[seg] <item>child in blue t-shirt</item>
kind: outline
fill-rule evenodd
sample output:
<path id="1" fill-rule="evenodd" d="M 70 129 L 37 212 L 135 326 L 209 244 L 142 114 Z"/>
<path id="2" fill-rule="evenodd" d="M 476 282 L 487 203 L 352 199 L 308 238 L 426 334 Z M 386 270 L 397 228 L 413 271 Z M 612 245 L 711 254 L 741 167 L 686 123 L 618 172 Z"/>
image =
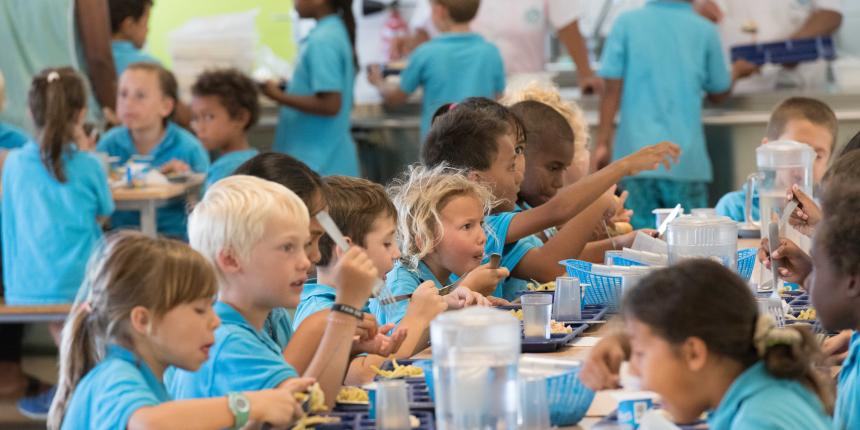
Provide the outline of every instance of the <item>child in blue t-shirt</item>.
<path id="1" fill-rule="evenodd" d="M 84 277 L 85 266 L 90 254 L 102 237 L 101 221 L 113 212 L 114 206 L 107 180 L 107 175 L 98 159 L 83 150 L 94 145 L 84 135 L 82 124 L 86 108 L 86 91 L 81 77 L 70 68 L 45 69 L 33 79 L 29 97 L 32 117 L 39 130 L 40 142 L 31 141 L 8 154 L 2 174 L 2 235 L 5 299 L 8 304 L 29 305 L 72 302 Z"/>
<path id="2" fill-rule="evenodd" d="M 206 173 L 209 167 L 209 155 L 196 137 L 170 120 L 177 102 L 177 83 L 172 74 L 159 65 L 147 63 L 133 63 L 121 76 L 118 90 L 117 113 L 124 126 L 114 128 L 103 135 L 97 146 L 97 150 L 119 158 L 119 163 L 125 163 L 133 157 L 149 158 L 152 166 L 167 174 Z M 160 233 L 175 237 L 185 238 L 186 222 L 185 203 L 180 201 L 171 203 L 157 211 L 157 226 Z M 112 219 L 112 227 L 136 227 L 140 225 L 139 212 L 118 211 Z"/>
<path id="3" fill-rule="evenodd" d="M 336 175 L 361 176 L 356 147 L 351 135 L 351 119 L 355 76 L 358 63 L 355 51 L 356 32 L 351 2 L 335 0 L 295 2 L 295 7 L 300 17 L 316 19 L 316 25 L 302 42 L 292 79 L 288 84 L 286 92 L 282 91 L 278 82 L 270 81 L 263 85 L 261 92 L 282 106 L 275 135 L 273 150 L 288 154 L 300 160 L 322 176 Z"/>
<path id="4" fill-rule="evenodd" d="M 305 414 L 293 396 L 295 392 L 304 391 L 313 381 L 309 379 L 296 380 L 284 389 L 228 393 L 223 397 L 173 402 L 162 381 L 162 376 L 169 366 L 192 370 L 199 368 L 208 357 L 214 340 L 213 332 L 221 323 L 211 307 L 217 288 L 216 276 L 206 259 L 182 243 L 166 239 L 152 239 L 137 233 L 123 232 L 112 236 L 95 256 L 83 299 L 72 312 L 62 334 L 59 389 L 52 405 L 48 420 L 48 429 L 177 428 L 240 428 L 249 422 L 266 422 L 276 425 L 290 425 Z"/>
<path id="5" fill-rule="evenodd" d="M 209 169 L 203 191 L 222 178 L 233 174 L 237 167 L 260 152 L 249 145 L 246 133 L 256 123 L 259 116 L 259 104 L 257 87 L 253 81 L 238 70 L 232 69 L 209 70 L 200 75 L 192 87 L 192 99 L 191 106 L 192 114 L 191 127 L 207 151 L 220 153 Z"/>
<path id="6" fill-rule="evenodd" d="M 813 182 L 815 186 L 820 185 L 835 147 L 838 128 L 837 120 L 833 111 L 824 103 L 815 99 L 803 97 L 791 97 L 781 102 L 773 111 L 769 120 L 765 136 L 762 140 L 762 144 L 766 144 L 770 141 L 783 140 L 789 140 L 807 144 L 815 151 L 816 157 L 813 166 Z M 723 196 L 716 205 L 716 210 L 718 214 L 729 217 L 736 221 L 745 222 L 745 201 L 748 190 L 744 187 L 740 190 L 731 192 Z M 752 195 L 751 216 L 754 220 L 760 220 L 758 193 Z"/>
<path id="7" fill-rule="evenodd" d="M 117 76 L 121 75 L 130 64 L 141 62 L 160 64 L 158 60 L 142 50 L 147 38 L 149 18 L 153 4 L 153 0 L 109 0 L 108 4 L 112 35 L 111 48 Z"/>
<path id="8" fill-rule="evenodd" d="M 446 103 L 457 103 L 469 97 L 482 97 L 494 99 L 501 95 L 505 87 L 504 63 L 497 47 L 469 29 L 470 23 L 476 15 L 480 4 L 479 0 L 433 0 L 432 5 L 433 10 L 432 19 L 434 24 L 441 32 L 438 36 L 420 46 L 410 55 L 407 66 L 400 75 L 399 88 L 386 85 L 379 68 L 371 68 L 369 78 L 372 84 L 378 87 L 386 102 L 390 104 L 404 104 L 409 95 L 420 86 L 423 90 L 421 126 L 420 130 L 422 139 L 429 131 L 434 112 Z"/>

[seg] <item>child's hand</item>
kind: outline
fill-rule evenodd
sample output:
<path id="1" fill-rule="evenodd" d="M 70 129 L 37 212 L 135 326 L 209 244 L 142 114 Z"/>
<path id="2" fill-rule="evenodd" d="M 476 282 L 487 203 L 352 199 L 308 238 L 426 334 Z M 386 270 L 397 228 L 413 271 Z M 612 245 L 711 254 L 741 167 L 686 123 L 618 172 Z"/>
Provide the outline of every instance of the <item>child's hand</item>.
<path id="1" fill-rule="evenodd" d="M 301 406 L 294 396 L 295 393 L 306 391 L 315 381 L 311 378 L 294 378 L 289 380 L 279 388 L 259 391 L 245 392 L 250 404 L 250 421 L 267 423 L 277 426 L 287 426 L 301 418 L 305 414 Z"/>
<path id="2" fill-rule="evenodd" d="M 837 335 L 826 339 L 822 345 L 822 352 L 827 359 L 829 365 L 841 365 L 848 353 L 852 332 L 852 330 L 843 330 Z"/>
<path id="3" fill-rule="evenodd" d="M 353 246 L 346 252 L 337 249 L 339 260 L 334 270 L 334 285 L 337 290 L 336 297 L 336 303 L 347 305 L 359 309 L 363 307 L 371 295 L 374 286 L 377 282 L 381 282 L 375 265 L 363 249 L 357 246 Z"/>
<path id="4" fill-rule="evenodd" d="M 510 274 L 508 269 L 503 267 L 492 269 L 489 266 L 490 263 L 486 263 L 470 271 L 462 280 L 461 285 L 467 287 L 473 291 L 483 294 L 490 295 L 494 290 L 499 282 L 507 278 Z"/>
<path id="5" fill-rule="evenodd" d="M 747 77 L 759 72 L 762 67 L 743 59 L 740 59 L 733 62 L 731 68 L 731 75 L 733 81 Z"/>
<path id="6" fill-rule="evenodd" d="M 448 305 L 448 309 L 459 309 L 470 306 L 490 306 L 490 302 L 484 296 L 465 287 L 457 287 L 450 293 L 443 298 Z"/>
<path id="7" fill-rule="evenodd" d="M 619 197 L 616 197 L 616 209 L 611 219 L 611 223 L 620 222 L 624 222 L 629 223 L 633 214 L 633 210 L 627 209 L 626 210 L 625 205 L 626 201 L 629 196 L 629 192 L 624 190 Z"/>
<path id="8" fill-rule="evenodd" d="M 352 353 L 357 354 L 364 353 L 383 356 L 388 356 L 397 352 L 405 339 L 407 334 L 407 328 L 398 328 L 389 336 L 386 334 L 394 328 L 394 324 L 390 323 L 378 328 L 377 332 L 370 338 L 365 340 L 357 339 L 353 342 Z"/>
<path id="9" fill-rule="evenodd" d="M 670 170 L 672 162 L 677 163 L 681 152 L 680 147 L 673 143 L 664 141 L 657 144 L 645 147 L 634 153 L 617 161 L 622 166 L 625 176 L 632 176 L 644 171 L 651 170 L 655 170 L 662 164 L 668 170 Z"/>
<path id="10" fill-rule="evenodd" d="M 406 314 L 414 317 L 422 321 L 430 321 L 449 307 L 440 294 L 433 281 L 426 281 L 420 285 L 413 293 Z"/>
<path id="11" fill-rule="evenodd" d="M 625 361 L 628 355 L 628 349 L 626 345 L 626 339 L 622 334 L 607 336 L 600 340 L 590 352 L 583 364 L 579 377 L 582 382 L 588 387 L 595 391 L 605 389 L 610 389 L 619 388 L 620 384 L 620 368 L 623 361 Z"/>
<path id="12" fill-rule="evenodd" d="M 787 197 L 789 201 L 796 199 L 798 203 L 798 207 L 791 215 L 789 219 L 789 224 L 806 236 L 811 237 L 813 234 L 817 225 L 822 220 L 822 212 L 820 208 L 812 198 L 802 191 L 797 185 L 793 185 L 792 190 L 788 193 Z"/>
<path id="13" fill-rule="evenodd" d="M 374 315 L 366 312 L 363 314 L 363 318 L 356 328 L 356 334 L 362 342 L 363 341 L 369 340 L 374 337 L 378 330 L 378 326 L 377 321 Z"/>
<path id="14" fill-rule="evenodd" d="M 367 66 L 367 78 L 369 82 L 373 85 L 378 87 L 384 83 L 384 78 L 382 68 L 379 64 L 374 64 Z"/>
<path id="15" fill-rule="evenodd" d="M 783 280 L 801 285 L 812 270 L 812 263 L 810 257 L 793 242 L 781 237 L 779 245 L 772 254 L 769 251 L 769 242 L 768 238 L 762 238 L 761 245 L 758 252 L 758 256 L 759 260 L 767 269 L 771 269 L 772 259 L 778 261 L 778 274 Z"/>
<path id="16" fill-rule="evenodd" d="M 160 167 L 160 171 L 165 174 L 178 173 L 183 173 L 190 172 L 191 170 L 190 166 L 181 160 L 173 159 Z"/>
<path id="17" fill-rule="evenodd" d="M 269 98 L 277 101 L 280 96 L 285 93 L 281 90 L 281 83 L 277 81 L 273 80 L 269 80 L 259 85 L 260 92 L 264 95 Z"/>
<path id="18" fill-rule="evenodd" d="M 512 305 L 512 303 L 502 298 L 497 297 L 493 296 L 488 296 L 485 298 L 489 301 L 490 305 L 495 307 L 500 306 L 508 306 Z"/>
<path id="19" fill-rule="evenodd" d="M 657 231 L 652 229 L 642 229 L 640 230 L 635 230 L 631 232 L 617 236 L 613 237 L 613 240 L 616 246 L 616 249 L 628 248 L 632 248 L 637 232 L 641 231 L 647 235 L 652 237 L 656 237 Z"/>

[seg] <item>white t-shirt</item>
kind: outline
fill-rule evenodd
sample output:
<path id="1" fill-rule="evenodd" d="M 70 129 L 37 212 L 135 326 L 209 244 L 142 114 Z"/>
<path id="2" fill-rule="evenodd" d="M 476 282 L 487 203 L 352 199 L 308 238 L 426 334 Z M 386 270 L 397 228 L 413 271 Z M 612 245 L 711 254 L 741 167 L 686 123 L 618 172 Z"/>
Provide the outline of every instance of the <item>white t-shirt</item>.
<path id="1" fill-rule="evenodd" d="M 579 0 L 483 0 L 477 15 L 472 24 L 472 29 L 497 46 L 502 54 L 507 74 L 543 72 L 547 57 L 546 39 L 549 32 L 561 29 L 580 18 L 583 8 Z M 422 29 L 432 37 L 439 32 L 432 25 L 429 0 L 420 0 L 417 4 L 410 25 L 413 29 Z"/>
<path id="2" fill-rule="evenodd" d="M 724 15 L 723 20 L 718 24 L 726 54 L 726 59 L 730 59 L 729 53 L 732 46 L 755 43 L 762 43 L 785 40 L 802 26 L 813 11 L 823 9 L 842 12 L 842 0 L 715 0 L 716 4 L 720 7 Z M 786 70 L 777 65 L 767 65 L 762 68 L 761 74 L 746 78 L 738 82 L 735 91 L 742 92 L 773 90 L 779 81 L 794 82 L 804 88 L 822 88 L 826 83 L 826 65 L 822 62 L 803 64 L 794 70 Z M 756 33 L 744 32 L 744 27 L 757 29 Z"/>

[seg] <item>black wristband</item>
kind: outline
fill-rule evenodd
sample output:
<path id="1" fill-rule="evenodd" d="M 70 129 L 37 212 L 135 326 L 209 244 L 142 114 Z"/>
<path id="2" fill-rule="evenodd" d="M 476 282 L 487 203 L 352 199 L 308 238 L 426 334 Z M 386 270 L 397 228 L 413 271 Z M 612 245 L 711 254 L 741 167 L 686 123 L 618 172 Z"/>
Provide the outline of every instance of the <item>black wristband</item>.
<path id="1" fill-rule="evenodd" d="M 357 309 L 348 305 L 340 304 L 337 303 L 332 306 L 331 310 L 334 312 L 338 312 L 342 313 L 347 314 L 354 317 L 359 320 L 363 320 L 363 312 L 359 309 Z"/>

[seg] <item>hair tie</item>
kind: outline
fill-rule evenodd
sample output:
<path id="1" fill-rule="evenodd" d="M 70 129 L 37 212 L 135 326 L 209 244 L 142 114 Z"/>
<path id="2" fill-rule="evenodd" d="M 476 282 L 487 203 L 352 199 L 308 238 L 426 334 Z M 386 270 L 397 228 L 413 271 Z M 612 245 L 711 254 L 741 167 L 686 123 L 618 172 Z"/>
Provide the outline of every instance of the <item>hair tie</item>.
<path id="1" fill-rule="evenodd" d="M 759 356 L 763 357 L 769 347 L 780 345 L 792 346 L 800 344 L 803 339 L 800 333 L 796 330 L 789 328 L 783 328 L 777 327 L 774 318 L 769 314 L 760 314 L 757 319 L 754 337 L 754 344 Z"/>
<path id="2" fill-rule="evenodd" d="M 450 103 L 449 106 L 449 110 L 453 110 L 454 109 L 458 106 L 458 103 L 454 102 L 455 103 Z"/>
<path id="3" fill-rule="evenodd" d="M 60 79 L 60 74 L 56 71 L 52 71 L 48 73 L 47 78 L 46 78 L 48 83 L 50 83 L 56 81 Z"/>

